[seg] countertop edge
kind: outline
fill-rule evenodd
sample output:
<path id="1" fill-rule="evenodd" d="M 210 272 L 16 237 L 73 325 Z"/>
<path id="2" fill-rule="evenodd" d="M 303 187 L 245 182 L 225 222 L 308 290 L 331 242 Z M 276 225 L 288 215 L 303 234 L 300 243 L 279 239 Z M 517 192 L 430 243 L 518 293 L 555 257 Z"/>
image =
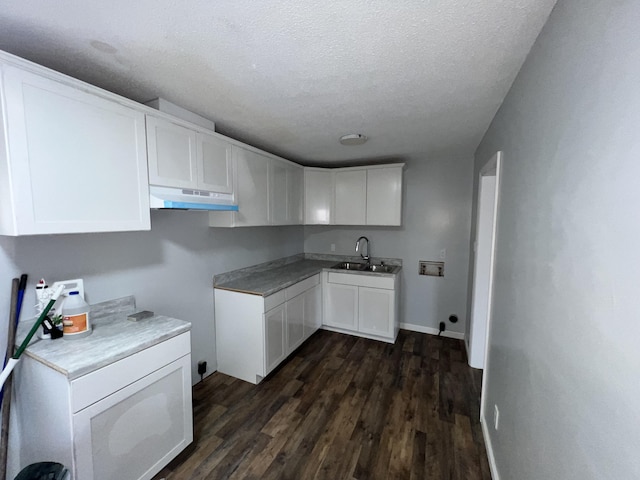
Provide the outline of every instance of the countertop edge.
<path id="1" fill-rule="evenodd" d="M 353 270 L 346 270 L 333 268 L 325 266 L 319 266 L 316 270 L 299 275 L 293 280 L 289 280 L 279 283 L 275 286 L 260 291 L 256 291 L 235 287 L 225 286 L 225 283 L 218 284 L 214 284 L 212 288 L 246 294 L 267 297 L 298 283 L 317 274 L 324 272 L 332 272 L 343 273 L 353 275 L 359 275 L 379 277 L 396 277 L 402 272 L 402 265 L 393 265 L 399 269 L 393 273 L 379 272 L 368 272 Z M 234 279 L 235 282 L 242 279 L 242 277 Z M 306 260 L 300 260 L 301 263 Z"/>
<path id="2" fill-rule="evenodd" d="M 27 348 L 24 353 L 27 356 L 58 372 L 66 377 L 69 381 L 73 380 L 117 362 L 123 359 L 152 347 L 169 339 L 190 331 L 191 329 L 191 323 L 180 321 L 185 323 L 170 332 L 161 335 L 154 339 L 151 343 L 145 344 L 140 344 L 133 347 L 111 357 L 106 361 L 87 366 L 71 372 L 48 360 L 32 351 Z M 76 340 L 65 340 L 62 338 L 54 341 L 65 341 L 71 343 Z"/>

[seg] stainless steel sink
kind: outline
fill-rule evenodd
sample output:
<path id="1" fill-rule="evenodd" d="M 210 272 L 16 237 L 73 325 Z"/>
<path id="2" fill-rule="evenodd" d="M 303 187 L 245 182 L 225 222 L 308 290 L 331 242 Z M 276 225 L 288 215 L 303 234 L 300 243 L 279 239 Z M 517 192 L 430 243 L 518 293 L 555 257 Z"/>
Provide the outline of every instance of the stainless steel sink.
<path id="1" fill-rule="evenodd" d="M 351 262 L 342 262 L 333 266 L 332 268 L 336 269 L 361 271 L 365 270 L 367 266 L 365 263 Z"/>
<path id="2" fill-rule="evenodd" d="M 371 264 L 367 266 L 364 270 L 373 272 L 384 273 L 391 273 L 394 269 L 395 267 L 393 266 L 377 264 Z"/>
<path id="3" fill-rule="evenodd" d="M 357 271 L 364 271 L 380 273 L 393 273 L 395 268 L 394 266 L 379 264 L 370 264 L 354 262 L 342 262 L 337 264 L 332 267 L 334 269 L 346 270 Z"/>

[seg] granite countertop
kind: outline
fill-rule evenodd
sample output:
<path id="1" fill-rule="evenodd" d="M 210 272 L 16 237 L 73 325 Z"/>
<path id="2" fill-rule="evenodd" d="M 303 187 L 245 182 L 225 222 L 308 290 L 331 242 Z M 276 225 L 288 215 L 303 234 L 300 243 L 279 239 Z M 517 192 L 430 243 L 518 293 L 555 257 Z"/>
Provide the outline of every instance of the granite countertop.
<path id="1" fill-rule="evenodd" d="M 267 262 L 262 264 L 214 276 L 214 288 L 234 291 L 266 297 L 286 288 L 327 269 L 334 271 L 358 275 L 383 276 L 393 276 L 398 274 L 401 269 L 401 261 L 397 259 L 374 259 L 375 262 L 383 261 L 388 265 L 397 266 L 392 273 L 367 272 L 350 270 L 332 269 L 337 263 L 345 261 L 362 261 L 359 257 L 317 254 L 301 254 L 271 262 Z"/>
<path id="2" fill-rule="evenodd" d="M 173 337 L 190 330 L 191 323 L 162 315 L 158 315 L 135 322 L 126 319 L 128 315 L 143 309 L 136 309 L 134 297 L 125 297 L 121 299 L 101 303 L 91 306 L 90 322 L 93 330 L 90 335 L 77 339 L 68 339 L 62 338 L 54 340 L 40 339 L 35 335 L 33 341 L 23 353 L 63 374 L 71 380 L 101 368 Z M 34 322 L 23 325 L 22 321 L 18 328 L 16 342 L 18 346 L 26 336 Z"/>

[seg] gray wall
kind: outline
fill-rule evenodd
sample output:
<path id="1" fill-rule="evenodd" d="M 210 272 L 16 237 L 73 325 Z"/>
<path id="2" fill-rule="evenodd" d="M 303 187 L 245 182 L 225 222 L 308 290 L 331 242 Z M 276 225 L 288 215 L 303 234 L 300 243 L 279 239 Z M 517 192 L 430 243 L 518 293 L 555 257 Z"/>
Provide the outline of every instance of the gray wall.
<path id="1" fill-rule="evenodd" d="M 2 273 L 2 284 L 0 290 L 0 331 L 6 333 L 9 304 L 11 278 L 22 273 L 30 274 L 22 319 L 35 314 L 35 285 L 41 276 L 51 283 L 56 280 L 84 278 L 87 301 L 94 303 L 133 294 L 139 307 L 192 322 L 192 338 L 193 380 L 199 379 L 195 367 L 198 360 L 207 360 L 209 374 L 216 368 L 212 278 L 216 274 L 303 252 L 303 227 L 253 228 L 224 229 L 208 227 L 208 215 L 202 212 L 168 211 L 154 211 L 152 215 L 152 232 L 109 233 L 20 237 L 0 237 L 0 265 Z M 4 333 L 0 335 L 3 353 L 6 337 Z"/>
<path id="2" fill-rule="evenodd" d="M 640 479 L 640 323 L 637 316 L 640 309 L 640 81 L 640 5 L 639 1 L 560 0 L 476 154 L 476 171 L 497 149 L 505 151 L 499 219 L 493 321 L 491 327 L 487 375 L 486 420 L 499 474 L 501 479 Z M 499 431 L 492 429 L 494 404 L 500 407 Z"/>
<path id="3" fill-rule="evenodd" d="M 469 253 L 468 249 L 472 199 L 471 194 L 473 166 L 473 160 L 469 158 L 437 159 L 427 158 L 423 160 L 408 162 L 404 172 L 403 226 L 390 228 L 384 227 L 355 227 L 305 226 L 305 253 L 331 253 L 331 243 L 336 245 L 336 254 L 355 255 L 354 248 L 356 239 L 361 235 L 367 236 L 371 242 L 371 256 L 401 258 L 404 264 L 402 279 L 401 322 L 437 330 L 439 321 L 447 322 L 447 331 L 462 333 L 465 328 Z M 441 249 L 446 249 L 445 278 L 418 276 L 418 261 L 423 260 L 439 260 Z M 460 321 L 456 324 L 450 324 L 447 320 L 450 314 L 458 314 Z"/>

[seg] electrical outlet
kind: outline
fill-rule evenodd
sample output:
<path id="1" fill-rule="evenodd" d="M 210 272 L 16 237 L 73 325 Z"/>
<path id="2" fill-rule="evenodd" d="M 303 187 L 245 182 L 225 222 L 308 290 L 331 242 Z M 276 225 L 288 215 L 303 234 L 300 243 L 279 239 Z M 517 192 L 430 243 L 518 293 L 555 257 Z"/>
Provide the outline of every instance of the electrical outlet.
<path id="1" fill-rule="evenodd" d="M 499 411 L 498 406 L 494 404 L 494 428 L 497 432 L 499 425 Z"/>
<path id="2" fill-rule="evenodd" d="M 446 260 L 446 249 L 441 249 L 439 253 L 439 259 L 443 261 Z"/>
<path id="3" fill-rule="evenodd" d="M 335 252 L 336 250 L 336 246 L 335 244 L 331 244 L 331 252 Z"/>

